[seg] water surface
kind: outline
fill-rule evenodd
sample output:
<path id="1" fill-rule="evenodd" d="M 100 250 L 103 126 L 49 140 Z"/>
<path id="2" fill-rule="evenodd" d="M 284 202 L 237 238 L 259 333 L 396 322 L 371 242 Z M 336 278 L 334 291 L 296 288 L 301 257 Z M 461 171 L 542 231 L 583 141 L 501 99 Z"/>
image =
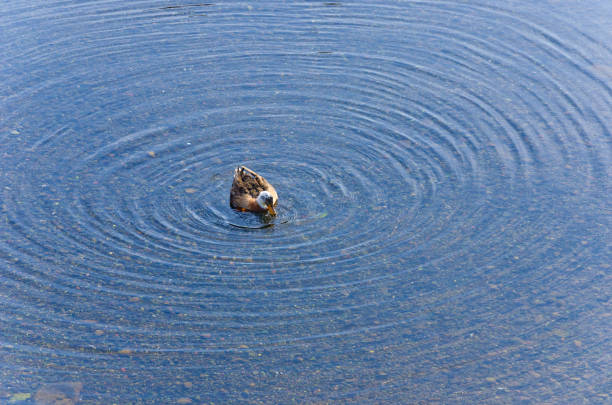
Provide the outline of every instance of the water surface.
<path id="1" fill-rule="evenodd" d="M 104 0 L 91 2 L 15 1 L 0 6 L 0 306 L 0 402 L 42 403 L 45 393 L 59 391 L 84 403 L 477 403 L 607 403 L 612 390 L 610 204 L 612 92 L 611 7 L 604 2 L 407 1 L 401 2 L 196 3 Z M 241 163 L 263 174 L 279 191 L 278 216 L 273 219 L 234 211 L 227 204 L 232 172 Z"/>

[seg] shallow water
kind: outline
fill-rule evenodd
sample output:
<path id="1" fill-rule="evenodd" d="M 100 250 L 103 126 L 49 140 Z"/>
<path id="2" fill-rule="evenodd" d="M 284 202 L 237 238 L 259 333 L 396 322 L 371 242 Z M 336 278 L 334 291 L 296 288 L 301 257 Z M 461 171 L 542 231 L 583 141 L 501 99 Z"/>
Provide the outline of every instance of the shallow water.
<path id="1" fill-rule="evenodd" d="M 434 403 L 593 403 L 609 401 L 612 390 L 610 204 L 612 90 L 611 7 L 605 2 L 412 1 L 408 2 L 196 3 L 106 0 L 93 2 L 15 1 L 0 6 L 0 192 L 0 402 L 33 403 L 58 390 L 81 403 Z M 227 203 L 232 171 L 240 163 L 262 173 L 280 192 L 277 218 L 234 212 Z"/>

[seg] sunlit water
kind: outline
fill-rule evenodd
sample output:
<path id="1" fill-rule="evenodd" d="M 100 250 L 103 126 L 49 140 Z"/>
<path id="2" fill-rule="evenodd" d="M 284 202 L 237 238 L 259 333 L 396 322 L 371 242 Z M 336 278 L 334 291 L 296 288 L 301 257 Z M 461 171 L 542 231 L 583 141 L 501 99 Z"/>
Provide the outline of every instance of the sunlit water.
<path id="1" fill-rule="evenodd" d="M 216 4 L 109 0 L 88 2 L 14 1 L 0 5 L 0 306 L 0 402 L 43 403 L 53 391 L 85 403 L 375 403 L 518 403 L 606 403 L 612 391 L 610 201 L 612 96 L 611 7 L 605 2 L 577 2 L 433 1 L 330 3 L 231 2 Z M 263 174 L 279 191 L 278 217 L 270 218 L 232 211 L 228 203 L 232 172 L 241 163 Z"/>

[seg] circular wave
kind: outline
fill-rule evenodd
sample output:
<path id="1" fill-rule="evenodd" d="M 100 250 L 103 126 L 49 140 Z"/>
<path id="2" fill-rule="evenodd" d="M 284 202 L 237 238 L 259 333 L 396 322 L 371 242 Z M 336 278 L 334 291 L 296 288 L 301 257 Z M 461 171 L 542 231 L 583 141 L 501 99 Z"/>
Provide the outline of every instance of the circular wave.
<path id="1" fill-rule="evenodd" d="M 14 346 L 15 356 L 45 348 L 68 357 L 111 359 L 118 353 L 204 353 L 241 351 L 253 346 L 274 350 L 335 338 L 354 339 L 383 330 L 398 337 L 437 308 L 464 307 L 473 302 L 490 303 L 474 284 L 522 288 L 525 283 L 566 283 L 550 266 L 566 267 L 593 253 L 583 241 L 598 227 L 578 230 L 585 219 L 574 210 L 601 213 L 610 187 L 610 127 L 606 115 L 612 105 L 612 93 L 593 57 L 569 38 L 575 36 L 609 55 L 608 48 L 570 27 L 559 34 L 523 16 L 490 6 L 422 1 L 403 5 L 270 6 L 204 5 L 153 7 L 147 1 L 125 6 L 111 1 L 78 7 L 13 10 L 17 23 L 7 25 L 7 34 L 16 39 L 23 25 L 53 17 L 73 35 L 61 38 L 57 26 L 41 25 L 39 44 L 11 42 L 2 46 L 9 62 L 3 70 L 3 136 L 5 161 L 2 165 L 3 267 L 1 302 L 9 308 L 3 322 L 12 328 L 2 343 Z M 279 191 L 278 217 L 271 218 L 233 211 L 227 200 L 234 166 L 244 164 L 265 176 Z M 413 344 L 424 350 L 430 340 L 421 337 Z M 40 333 L 28 333 L 37 324 L 46 325 Z M 463 349 L 460 339 L 448 347 Z M 52 106 L 40 110 L 41 99 Z"/>

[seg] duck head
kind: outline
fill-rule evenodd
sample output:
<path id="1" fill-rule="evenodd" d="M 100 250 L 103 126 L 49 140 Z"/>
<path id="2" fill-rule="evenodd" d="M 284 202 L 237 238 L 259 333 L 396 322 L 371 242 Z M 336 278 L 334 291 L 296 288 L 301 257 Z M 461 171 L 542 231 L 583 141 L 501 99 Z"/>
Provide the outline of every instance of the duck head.
<path id="1" fill-rule="evenodd" d="M 261 191 L 258 196 L 256 200 L 258 204 L 263 210 L 267 210 L 267 212 L 271 215 L 276 215 L 276 213 L 273 204 L 274 204 L 273 197 L 268 191 Z"/>

